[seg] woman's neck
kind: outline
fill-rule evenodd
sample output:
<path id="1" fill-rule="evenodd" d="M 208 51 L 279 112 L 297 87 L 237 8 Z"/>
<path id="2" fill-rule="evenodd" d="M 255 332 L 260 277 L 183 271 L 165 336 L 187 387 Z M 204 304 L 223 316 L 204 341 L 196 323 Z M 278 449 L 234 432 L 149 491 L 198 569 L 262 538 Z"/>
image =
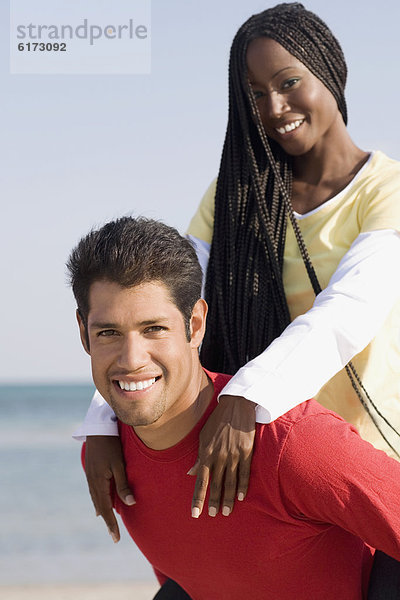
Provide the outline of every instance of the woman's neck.
<path id="1" fill-rule="evenodd" d="M 368 159 L 369 154 L 356 146 L 350 137 L 344 124 L 334 136 L 317 145 L 309 153 L 293 158 L 293 174 L 292 205 L 294 210 L 300 214 L 304 214 L 316 208 L 336 195 L 348 185 Z"/>

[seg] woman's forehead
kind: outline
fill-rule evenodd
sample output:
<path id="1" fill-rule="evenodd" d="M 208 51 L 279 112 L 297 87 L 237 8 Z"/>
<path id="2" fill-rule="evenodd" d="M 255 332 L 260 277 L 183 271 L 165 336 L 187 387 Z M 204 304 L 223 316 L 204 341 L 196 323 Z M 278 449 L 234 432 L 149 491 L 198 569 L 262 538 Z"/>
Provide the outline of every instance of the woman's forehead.
<path id="1" fill-rule="evenodd" d="M 307 67 L 280 44 L 271 38 L 263 37 L 259 37 L 252 40 L 247 47 L 246 60 L 249 76 L 257 76 L 260 72 L 272 78 L 278 74 L 281 70 L 292 68 L 298 68 L 307 69 Z"/>

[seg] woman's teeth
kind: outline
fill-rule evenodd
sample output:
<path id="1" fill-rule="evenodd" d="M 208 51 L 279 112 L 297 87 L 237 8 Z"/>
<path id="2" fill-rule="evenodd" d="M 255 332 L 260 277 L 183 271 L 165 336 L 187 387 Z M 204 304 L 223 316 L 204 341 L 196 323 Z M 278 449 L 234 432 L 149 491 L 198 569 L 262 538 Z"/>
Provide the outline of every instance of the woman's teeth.
<path id="1" fill-rule="evenodd" d="M 289 124 L 287 124 L 281 127 L 275 129 L 281 134 L 283 134 L 291 131 L 299 127 L 304 121 L 304 119 L 300 120 L 297 120 Z"/>
<path id="2" fill-rule="evenodd" d="M 118 382 L 121 389 L 127 391 L 133 391 L 142 390 L 149 387 L 156 382 L 156 378 L 152 378 L 152 379 L 142 381 L 134 382 L 128 382 L 120 381 Z"/>

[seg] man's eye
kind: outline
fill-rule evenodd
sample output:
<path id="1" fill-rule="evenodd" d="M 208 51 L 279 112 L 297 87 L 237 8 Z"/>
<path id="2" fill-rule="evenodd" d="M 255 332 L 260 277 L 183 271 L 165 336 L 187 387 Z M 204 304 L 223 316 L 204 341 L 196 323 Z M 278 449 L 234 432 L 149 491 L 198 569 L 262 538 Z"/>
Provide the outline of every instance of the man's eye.
<path id="1" fill-rule="evenodd" d="M 98 337 L 110 337 L 117 334 L 118 333 L 114 330 L 103 330 L 97 333 Z"/>
<path id="2" fill-rule="evenodd" d="M 166 329 L 166 328 L 162 326 L 150 326 L 145 329 L 145 333 L 155 333 L 159 332 L 167 330 Z"/>

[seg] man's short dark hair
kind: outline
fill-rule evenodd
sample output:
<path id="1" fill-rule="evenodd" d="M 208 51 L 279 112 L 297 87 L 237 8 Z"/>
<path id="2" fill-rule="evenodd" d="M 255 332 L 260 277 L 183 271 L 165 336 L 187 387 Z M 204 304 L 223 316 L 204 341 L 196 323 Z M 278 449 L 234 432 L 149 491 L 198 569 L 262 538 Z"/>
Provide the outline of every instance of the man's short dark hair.
<path id="1" fill-rule="evenodd" d="M 93 230 L 81 240 L 71 253 L 67 265 L 70 281 L 80 314 L 86 328 L 89 310 L 89 288 L 95 281 L 108 280 L 126 288 L 154 281 L 163 283 L 169 291 L 172 300 L 182 314 L 185 324 L 187 339 L 190 340 L 190 319 L 194 305 L 201 295 L 202 273 L 194 248 L 188 240 L 180 235 L 177 230 L 161 222 L 144 218 L 125 217 L 108 223 L 97 230 Z"/>

